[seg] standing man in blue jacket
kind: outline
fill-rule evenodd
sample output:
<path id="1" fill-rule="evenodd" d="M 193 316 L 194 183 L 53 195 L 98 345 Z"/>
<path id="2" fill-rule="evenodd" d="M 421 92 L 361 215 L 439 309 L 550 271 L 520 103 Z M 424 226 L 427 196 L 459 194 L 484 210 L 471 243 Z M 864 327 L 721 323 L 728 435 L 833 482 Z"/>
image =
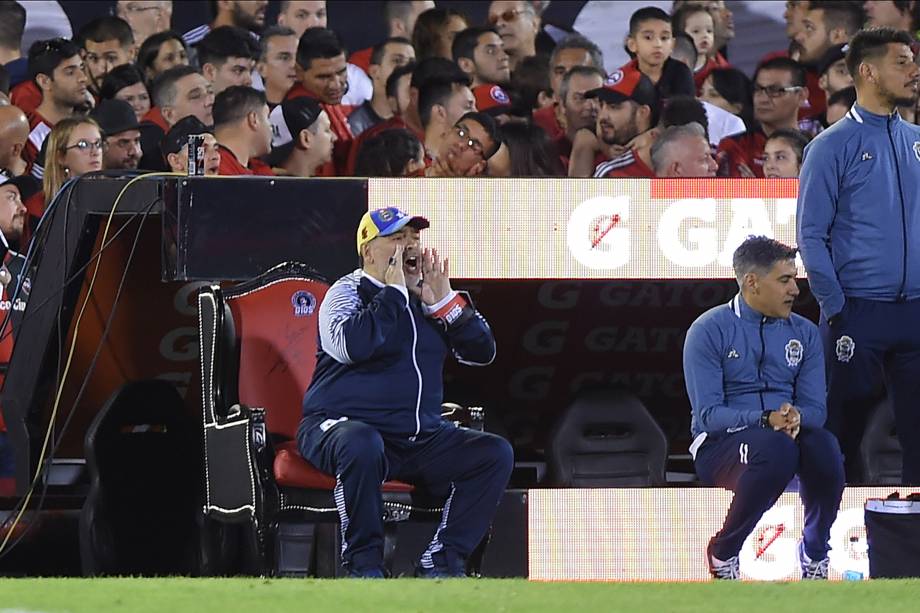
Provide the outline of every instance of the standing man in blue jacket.
<path id="1" fill-rule="evenodd" d="M 436 250 L 420 249 L 420 231 L 430 225 L 424 217 L 411 217 L 393 206 L 364 214 L 357 232 L 357 247 L 363 267 L 339 279 L 329 290 L 319 310 L 320 349 L 314 375 L 303 402 L 303 418 L 297 433 L 301 454 L 321 470 L 336 476 L 335 498 L 341 520 L 343 565 L 352 577 L 383 577 L 383 511 L 379 484 L 391 478 L 406 481 L 446 495 L 442 519 L 416 570 L 420 576 L 464 577 L 467 558 L 488 529 L 513 467 L 513 452 L 508 442 L 498 436 L 458 427 L 441 419 L 443 361 L 449 352 L 464 365 L 488 365 L 495 358 L 495 342 L 488 324 L 466 297 L 451 289 L 447 259 L 441 261 Z"/>
<path id="2" fill-rule="evenodd" d="M 790 311 L 799 292 L 796 282 L 795 250 L 768 237 L 750 237 L 734 252 L 733 265 L 741 290 L 728 304 L 714 307 L 699 317 L 687 332 L 683 356 L 684 375 L 692 410 L 691 428 L 694 439 L 690 449 L 699 478 L 707 485 L 729 488 L 735 493 L 722 529 L 710 541 L 706 554 L 712 576 L 718 579 L 740 579 L 739 552 L 761 517 L 774 504 L 794 475 L 799 474 L 800 493 L 805 509 L 805 525 L 798 551 L 803 579 L 827 579 L 828 569 L 828 540 L 844 488 L 843 464 L 837 439 L 823 427 L 826 415 L 824 366 L 820 336 L 814 323 Z"/>
<path id="3" fill-rule="evenodd" d="M 904 32 L 881 28 L 859 31 L 850 43 L 846 63 L 856 85 L 857 101 L 845 117 L 808 144 L 800 176 L 797 215 L 798 241 L 812 291 L 820 305 L 828 380 L 828 427 L 840 438 L 850 482 L 860 480 L 857 459 L 868 411 L 887 392 L 893 404 L 903 460 L 903 483 L 920 485 L 920 241 L 920 128 L 901 119 L 896 107 L 915 104 L 920 68 L 914 62 L 910 46 L 913 38 Z"/>

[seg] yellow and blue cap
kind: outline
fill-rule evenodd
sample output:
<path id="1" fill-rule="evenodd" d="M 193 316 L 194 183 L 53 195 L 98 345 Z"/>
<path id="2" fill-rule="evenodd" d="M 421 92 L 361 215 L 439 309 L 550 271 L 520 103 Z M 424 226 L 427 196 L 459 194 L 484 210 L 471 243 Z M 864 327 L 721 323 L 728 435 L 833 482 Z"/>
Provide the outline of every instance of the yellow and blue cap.
<path id="1" fill-rule="evenodd" d="M 357 249 L 360 256 L 363 245 L 380 236 L 387 236 L 397 232 L 408 225 L 418 230 L 427 229 L 431 225 L 426 218 L 419 216 L 411 216 L 395 207 L 386 207 L 365 213 L 360 221 L 357 232 Z"/>

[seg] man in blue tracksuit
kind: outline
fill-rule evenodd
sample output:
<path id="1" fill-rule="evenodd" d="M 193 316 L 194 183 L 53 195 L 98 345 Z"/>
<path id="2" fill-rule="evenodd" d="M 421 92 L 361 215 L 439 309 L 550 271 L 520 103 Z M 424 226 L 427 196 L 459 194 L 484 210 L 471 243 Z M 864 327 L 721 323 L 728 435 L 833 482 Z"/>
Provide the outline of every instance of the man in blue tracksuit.
<path id="1" fill-rule="evenodd" d="M 467 557 L 481 540 L 489 526 L 513 467 L 513 452 L 508 442 L 497 436 L 454 426 L 440 418 L 443 363 L 449 351 L 464 365 L 487 365 L 495 359 L 495 341 L 487 323 L 466 298 L 451 289 L 447 260 L 440 261 L 436 250 L 420 249 L 419 232 L 430 225 L 425 218 L 409 216 L 392 206 L 365 214 L 358 228 L 357 245 L 363 267 L 339 279 L 329 290 L 319 310 L 319 349 L 316 370 L 303 402 L 303 417 L 297 433 L 301 454 L 321 470 L 336 476 L 335 496 L 343 538 L 343 564 L 351 576 L 383 577 L 383 516 L 380 483 L 397 478 L 446 495 L 442 519 L 416 570 L 422 576 L 464 576 Z"/>
<path id="2" fill-rule="evenodd" d="M 794 249 L 766 237 L 750 237 L 734 252 L 733 265 L 741 290 L 728 304 L 714 307 L 699 317 L 688 330 L 683 353 L 684 376 L 692 409 L 691 429 L 694 439 L 690 449 L 698 475 L 705 484 L 730 488 L 735 494 L 721 530 L 711 540 L 706 554 L 712 576 L 719 579 L 739 579 L 739 551 L 763 514 L 774 504 L 794 475 L 799 474 L 806 526 L 798 549 L 803 578 L 827 579 L 829 533 L 838 509 L 844 485 L 843 464 L 836 437 L 822 427 L 825 420 L 825 380 L 821 341 L 816 325 L 790 311 L 798 292 Z"/>
<path id="3" fill-rule="evenodd" d="M 858 100 L 843 119 L 818 136 L 807 148 L 800 176 L 797 216 L 798 242 L 812 291 L 821 306 L 828 381 L 828 427 L 839 436 L 850 482 L 860 480 L 857 458 L 868 411 L 887 391 L 894 407 L 897 432 L 903 451 L 903 483 L 920 484 L 920 242 L 920 128 L 899 118 L 897 105 L 914 105 L 920 68 L 913 61 L 909 34 L 883 28 L 859 32 L 850 43 L 846 63 L 854 78 Z"/>

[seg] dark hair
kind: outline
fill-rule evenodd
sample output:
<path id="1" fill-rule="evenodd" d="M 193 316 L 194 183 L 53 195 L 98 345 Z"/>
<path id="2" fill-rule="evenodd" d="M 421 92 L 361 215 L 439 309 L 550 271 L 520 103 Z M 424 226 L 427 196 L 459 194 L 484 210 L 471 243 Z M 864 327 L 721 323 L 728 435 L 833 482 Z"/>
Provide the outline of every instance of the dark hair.
<path id="1" fill-rule="evenodd" d="M 475 112 L 467 112 L 458 119 L 457 123 L 463 122 L 469 120 L 473 120 L 480 124 L 493 142 L 494 146 L 491 151 L 483 150 L 483 157 L 487 160 L 495 154 L 501 145 L 501 137 L 499 133 L 497 124 L 493 118 L 485 113 Z"/>
<path id="2" fill-rule="evenodd" d="M 549 67 L 551 68 L 555 60 L 561 52 L 567 49 L 579 49 L 587 51 L 592 61 L 592 65 L 600 70 L 604 70 L 603 54 L 599 46 L 583 35 L 577 34 L 570 34 L 560 41 L 554 48 L 548 60 Z"/>
<path id="3" fill-rule="evenodd" d="M 53 79 L 53 71 L 64 61 L 80 54 L 80 48 L 73 42 L 67 39 L 55 38 L 56 39 L 41 40 L 34 42 L 29 49 L 28 58 L 28 67 L 30 75 L 33 81 L 38 74 L 44 74 Z"/>
<path id="4" fill-rule="evenodd" d="M 161 108 L 171 106 L 175 103 L 176 89 L 176 83 L 183 78 L 192 74 L 200 74 L 198 70 L 189 65 L 180 65 L 166 70 L 155 78 L 151 86 L 151 97 L 154 105 Z"/>
<path id="5" fill-rule="evenodd" d="M 261 34 L 260 41 L 260 59 L 264 59 L 264 57 L 268 47 L 267 42 L 270 38 L 286 36 L 296 36 L 296 32 L 289 27 L 277 25 L 268 26 Z"/>
<path id="6" fill-rule="evenodd" d="M 798 250 L 766 236 L 752 236 L 747 237 L 733 253 L 733 267 L 736 277 L 740 283 L 745 274 L 752 272 L 759 274 L 766 274 L 777 262 L 791 260 L 795 258 Z"/>
<path id="7" fill-rule="evenodd" d="M 676 56 L 686 53 L 691 60 L 690 66 L 692 71 L 695 65 L 699 55 L 694 41 L 690 35 L 683 31 L 679 31 L 674 33 L 673 37 L 674 43 L 671 57 L 676 59 Z"/>
<path id="8" fill-rule="evenodd" d="M 138 68 L 132 64 L 125 64 L 113 68 L 104 78 L 100 88 L 100 95 L 101 99 L 114 99 L 119 91 L 125 87 L 129 87 L 138 83 L 144 83 L 143 76 Z"/>
<path id="9" fill-rule="evenodd" d="M 212 111 L 215 128 L 223 125 L 241 120 L 249 113 L 256 112 L 267 104 L 264 92 L 245 86 L 231 86 L 216 95 Z"/>
<path id="10" fill-rule="evenodd" d="M 709 74 L 712 79 L 713 86 L 720 96 L 732 104 L 740 105 L 741 109 L 738 115 L 743 121 L 748 130 L 753 129 L 755 122 L 753 113 L 752 84 L 750 79 L 741 71 L 735 68 L 714 68 Z"/>
<path id="11" fill-rule="evenodd" d="M 164 43 L 170 40 L 175 40 L 181 43 L 182 47 L 187 51 L 187 46 L 185 42 L 179 34 L 171 29 L 153 34 L 143 41 L 137 55 L 136 65 L 143 71 L 152 69 L 161 47 Z"/>
<path id="12" fill-rule="evenodd" d="M 439 57 L 430 57 L 417 62 L 411 81 L 411 87 L 419 89 L 429 80 L 438 80 L 452 82 L 462 82 L 469 83 L 469 78 L 459 67 L 455 62 Z"/>
<path id="13" fill-rule="evenodd" d="M 411 63 L 395 68 L 386 81 L 385 90 L 387 97 L 397 97 L 398 81 L 406 75 L 408 74 L 412 74 L 415 69 L 416 65 L 413 61 Z"/>
<path id="14" fill-rule="evenodd" d="M 12 0 L 2 0 L 0 3 L 0 47 L 17 51 L 21 48 L 26 19 L 26 10 L 20 3 Z"/>
<path id="15" fill-rule="evenodd" d="M 846 57 L 846 63 L 848 70 L 855 80 L 857 78 L 859 65 L 863 62 L 870 59 L 874 60 L 886 54 L 888 44 L 904 44 L 910 46 L 913 42 L 910 35 L 906 32 L 887 27 L 860 30 L 850 41 Z"/>
<path id="16" fill-rule="evenodd" d="M 822 10 L 824 25 L 826 32 L 839 28 L 843 29 L 849 37 L 855 34 L 864 24 L 866 17 L 862 2 L 854 2 L 850 0 L 809 0 L 808 5 L 808 10 Z"/>
<path id="17" fill-rule="evenodd" d="M 380 65 L 383 60 L 386 50 L 386 46 L 390 44 L 398 44 L 411 45 L 411 42 L 407 39 L 403 37 L 392 37 L 386 39 L 373 47 L 369 63 L 371 65 Z"/>
<path id="18" fill-rule="evenodd" d="M 421 13 L 418 17 L 412 33 L 412 43 L 416 51 L 417 59 L 421 60 L 437 56 L 436 51 L 443 27 L 447 26 L 452 17 L 459 17 L 469 24 L 469 20 L 461 13 L 453 9 L 434 8 Z"/>
<path id="19" fill-rule="evenodd" d="M 130 47 L 135 43 L 132 29 L 126 21 L 118 17 L 112 16 L 104 16 L 93 20 L 84 25 L 78 32 L 74 40 L 81 47 L 85 49 L 87 40 L 99 43 L 116 39 L 121 47 Z"/>
<path id="20" fill-rule="evenodd" d="M 565 176 L 565 170 L 560 159 L 558 150 L 542 128 L 529 122 L 512 121 L 505 124 L 499 128 L 501 139 L 508 150 L 510 162 L 510 177 L 530 177 Z"/>
<path id="21" fill-rule="evenodd" d="M 344 54 L 345 49 L 336 33 L 326 28 L 316 27 L 307 29 L 300 38 L 297 50 L 297 65 L 304 70 L 309 70 L 313 59 L 331 59 Z"/>
<path id="22" fill-rule="evenodd" d="M 661 124 L 666 128 L 671 126 L 684 125 L 693 122 L 700 124 L 706 133 L 708 140 L 708 118 L 705 107 L 700 100 L 691 96 L 679 95 L 670 97 L 665 103 L 661 115 Z"/>
<path id="23" fill-rule="evenodd" d="M 711 15 L 707 9 L 702 4 L 688 4 L 684 3 L 673 14 L 671 18 L 672 29 L 675 34 L 678 32 L 686 32 L 686 22 L 689 16 L 698 13 L 704 13 Z"/>
<path id="24" fill-rule="evenodd" d="M 549 77 L 549 65 L 547 56 L 540 54 L 523 58 L 513 73 L 510 86 L 512 98 L 521 109 L 531 113 L 536 106 L 540 92 L 551 93 L 551 85 Z"/>
<path id="25" fill-rule="evenodd" d="M 792 85 L 799 87 L 806 87 L 806 70 L 804 65 L 787 57 L 774 57 L 758 65 L 754 73 L 752 81 L 756 82 L 757 75 L 763 70 L 783 70 L 789 73 L 791 77 Z"/>
<path id="26" fill-rule="evenodd" d="M 498 34 L 496 28 L 485 26 L 474 26 L 457 33 L 452 44 L 451 51 L 453 60 L 457 61 L 461 58 L 474 59 L 474 52 L 479 43 L 479 39 L 483 34 L 490 33 Z"/>
<path id="27" fill-rule="evenodd" d="M 408 163 L 419 158 L 423 150 L 422 144 L 414 134 L 405 129 L 389 129 L 383 131 L 364 142 L 361 146 L 356 157 L 355 176 L 368 177 L 397 177 L 402 176 Z"/>
<path id="28" fill-rule="evenodd" d="M 234 57 L 257 59 L 260 54 L 259 44 L 247 30 L 233 26 L 222 26 L 210 31 L 197 45 L 199 65 L 211 64 L 218 67 L 227 62 L 229 58 Z"/>
<path id="29" fill-rule="evenodd" d="M 778 129 L 771 133 L 767 138 L 765 143 L 774 140 L 782 140 L 792 148 L 796 156 L 797 162 L 800 166 L 803 159 L 804 149 L 810 140 L 808 136 L 798 130 L 788 129 Z"/>
<path id="30" fill-rule="evenodd" d="M 648 6 L 636 10 L 631 16 L 629 22 L 629 36 L 633 37 L 637 34 L 642 23 L 653 20 L 662 21 L 670 25 L 671 19 L 669 15 L 663 9 L 656 7 Z"/>
<path id="31" fill-rule="evenodd" d="M 564 104 L 569 92 L 571 78 L 574 76 L 588 77 L 593 76 L 599 76 L 602 84 L 606 78 L 606 74 L 602 71 L 592 66 L 574 66 L 566 72 L 560 83 L 559 99 Z"/>
<path id="32" fill-rule="evenodd" d="M 419 117 L 423 126 L 427 127 L 431 120 L 432 109 L 436 105 L 446 105 L 454 93 L 457 85 L 463 85 L 465 84 L 455 82 L 435 80 L 429 80 L 419 89 L 418 102 L 418 109 Z"/>
<path id="33" fill-rule="evenodd" d="M 9 95 L 10 89 L 10 75 L 8 70 L 2 65 L 0 65 L 0 91 L 4 94 Z"/>
<path id="34" fill-rule="evenodd" d="M 856 101 L 857 94 L 854 86 L 850 86 L 839 90 L 830 96 L 827 101 L 827 106 L 838 104 L 845 106 L 849 109 Z"/>

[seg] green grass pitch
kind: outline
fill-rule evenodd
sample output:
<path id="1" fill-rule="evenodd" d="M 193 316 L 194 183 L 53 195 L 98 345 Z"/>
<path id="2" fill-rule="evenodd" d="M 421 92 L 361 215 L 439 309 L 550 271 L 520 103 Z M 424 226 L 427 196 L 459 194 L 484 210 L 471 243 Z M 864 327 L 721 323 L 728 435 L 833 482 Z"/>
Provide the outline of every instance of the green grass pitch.
<path id="1" fill-rule="evenodd" d="M 592 611 L 624 611 L 632 613 L 704 612 L 708 613 L 805 611 L 809 613 L 855 611 L 868 613 L 913 610 L 920 595 L 920 580 L 804 583 L 537 583 L 522 579 L 438 580 L 397 579 L 384 581 L 350 580 L 274 579 L 107 578 L 103 579 L 0 579 L 0 613 L 102 613 L 117 612 L 144 613 L 236 613 L 291 613 L 309 611 L 355 611 L 407 613 L 452 612 L 492 613 L 510 611 L 580 613 Z"/>

